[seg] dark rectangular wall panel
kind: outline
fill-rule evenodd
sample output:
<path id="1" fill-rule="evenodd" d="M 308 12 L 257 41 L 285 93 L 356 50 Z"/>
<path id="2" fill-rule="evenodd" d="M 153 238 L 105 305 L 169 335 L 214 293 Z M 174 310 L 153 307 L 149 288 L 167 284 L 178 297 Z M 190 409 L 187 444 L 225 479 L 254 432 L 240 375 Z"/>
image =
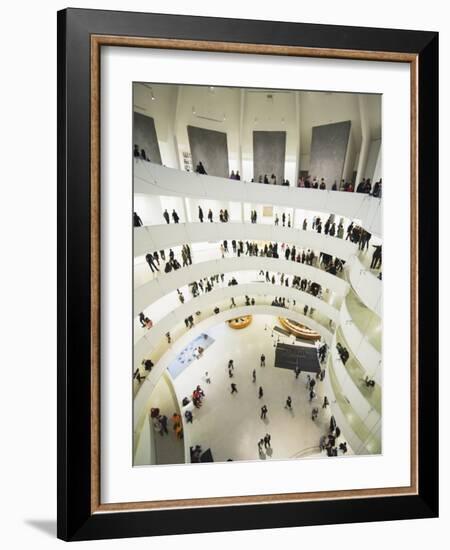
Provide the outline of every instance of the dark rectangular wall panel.
<path id="1" fill-rule="evenodd" d="M 135 111 L 133 120 L 134 124 L 133 129 L 133 146 L 137 143 L 139 150 L 144 149 L 147 156 L 153 163 L 162 164 L 161 156 L 155 126 L 154 119 Z"/>
<path id="2" fill-rule="evenodd" d="M 267 174 L 269 180 L 274 173 L 277 179 L 277 184 L 281 184 L 284 178 L 285 168 L 286 144 L 286 131 L 253 131 L 253 152 L 254 178 L 257 182 L 259 177 Z"/>
<path id="3" fill-rule="evenodd" d="M 191 154 L 194 171 L 199 161 L 201 161 L 208 175 L 223 177 L 229 177 L 229 171 L 227 137 L 226 133 L 187 125 L 187 129 Z"/>
<path id="4" fill-rule="evenodd" d="M 319 181 L 324 178 L 329 190 L 335 181 L 339 184 L 342 177 L 349 138 L 351 126 L 351 121 L 342 122 L 318 126 L 312 128 L 312 135 L 309 173 L 312 178 L 317 177 Z"/>

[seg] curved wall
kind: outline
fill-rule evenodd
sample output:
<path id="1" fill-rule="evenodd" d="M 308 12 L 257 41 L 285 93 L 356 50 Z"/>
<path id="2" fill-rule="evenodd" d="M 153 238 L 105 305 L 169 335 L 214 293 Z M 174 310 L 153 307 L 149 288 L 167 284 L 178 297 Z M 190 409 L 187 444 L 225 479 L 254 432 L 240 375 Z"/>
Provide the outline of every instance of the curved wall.
<path id="1" fill-rule="evenodd" d="M 264 224 L 256 224 L 235 222 L 221 223 L 193 222 L 188 223 L 142 226 L 134 229 L 134 256 L 137 257 L 156 250 L 165 250 L 169 248 L 187 243 L 206 242 L 220 242 L 226 239 L 231 243 L 232 239 L 246 241 L 268 241 L 294 245 L 298 248 L 318 250 L 347 261 L 357 253 L 357 245 L 346 240 L 328 236 L 312 231 L 305 231 L 296 229 Z"/>
<path id="2" fill-rule="evenodd" d="M 343 300 L 340 312 L 340 327 L 350 347 L 352 352 L 356 358 L 363 367 L 370 378 L 374 378 L 377 383 L 381 384 L 381 369 L 382 355 L 371 345 L 366 336 L 360 330 L 353 320 L 348 308 L 345 300 Z"/>
<path id="3" fill-rule="evenodd" d="M 272 272 L 282 272 L 289 275 L 296 275 L 307 278 L 340 295 L 344 296 L 348 290 L 349 286 L 347 282 L 318 268 L 290 260 L 251 256 L 243 256 L 239 258 L 235 257 L 208 261 L 190 265 L 171 272 L 167 274 L 162 272 L 154 279 L 135 289 L 134 296 L 135 311 L 141 311 L 142 304 L 146 307 L 166 294 L 184 286 L 194 281 L 217 274 L 249 270 L 256 271 L 262 270 Z"/>
<path id="4" fill-rule="evenodd" d="M 193 299 L 168 313 L 149 330 L 143 329 L 143 334 L 136 342 L 134 348 L 134 363 L 136 368 L 140 365 L 143 357 L 156 347 L 160 339 L 169 331 L 184 321 L 187 317 L 207 308 L 213 308 L 220 302 L 233 297 L 238 298 L 247 294 L 251 297 L 262 296 L 274 297 L 276 296 L 298 301 L 313 308 L 319 313 L 336 323 L 339 318 L 339 311 L 327 303 L 307 293 L 288 287 L 266 283 L 250 283 L 217 289 Z M 287 312 L 288 308 L 277 308 L 279 316 L 283 312 Z M 231 313 L 231 317 L 238 316 Z M 231 311 L 237 311 L 237 307 Z"/>
<path id="5" fill-rule="evenodd" d="M 362 225 L 368 232 L 381 236 L 382 207 L 380 199 L 364 194 L 268 185 L 234 180 L 182 171 L 146 162 L 134 161 L 134 192 L 144 194 L 182 197 L 186 197 L 275 205 L 314 211 L 334 213 L 348 218 L 361 220 Z"/>
<path id="6" fill-rule="evenodd" d="M 374 409 L 361 392 L 348 372 L 346 366 L 340 358 L 336 348 L 336 336 L 334 336 L 331 352 L 331 359 L 332 367 L 343 393 L 344 393 L 351 406 L 355 412 L 370 430 L 380 419 L 380 414 Z"/>
<path id="7" fill-rule="evenodd" d="M 349 279 L 352 286 L 356 293 L 366 306 L 380 317 L 382 317 L 382 281 L 363 265 L 358 257 L 355 255 L 351 260 L 349 268 Z"/>

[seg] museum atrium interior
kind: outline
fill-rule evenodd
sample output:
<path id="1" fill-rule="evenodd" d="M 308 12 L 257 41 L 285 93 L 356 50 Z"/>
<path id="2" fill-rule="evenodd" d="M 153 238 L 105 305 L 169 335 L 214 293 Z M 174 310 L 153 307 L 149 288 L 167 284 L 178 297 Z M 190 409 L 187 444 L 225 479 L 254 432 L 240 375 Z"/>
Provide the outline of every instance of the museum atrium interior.
<path id="1" fill-rule="evenodd" d="M 381 97 L 377 95 L 136 83 L 134 87 L 133 145 L 134 320 L 133 378 L 134 466 L 199 462 L 344 457 L 382 453 L 382 248 Z"/>

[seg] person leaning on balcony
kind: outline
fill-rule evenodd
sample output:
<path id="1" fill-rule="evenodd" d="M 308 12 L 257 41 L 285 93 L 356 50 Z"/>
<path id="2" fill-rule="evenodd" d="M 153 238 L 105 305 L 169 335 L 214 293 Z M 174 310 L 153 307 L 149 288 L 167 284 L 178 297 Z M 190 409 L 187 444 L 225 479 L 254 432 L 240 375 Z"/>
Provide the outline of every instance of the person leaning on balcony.
<path id="1" fill-rule="evenodd" d="M 141 219 L 137 213 L 135 211 L 133 214 L 133 221 L 134 227 L 138 227 L 143 226 L 143 223 Z"/>
<path id="2" fill-rule="evenodd" d="M 167 209 L 165 209 L 163 215 L 164 218 L 167 224 L 170 224 L 170 217 L 168 212 Z"/>
<path id="3" fill-rule="evenodd" d="M 199 161 L 196 167 L 196 173 L 201 174 L 207 175 L 207 173 L 201 161 Z"/>
<path id="4" fill-rule="evenodd" d="M 356 191 L 358 193 L 363 193 L 366 191 L 364 191 L 366 183 L 366 179 L 364 177 L 363 179 L 358 185 Z"/>

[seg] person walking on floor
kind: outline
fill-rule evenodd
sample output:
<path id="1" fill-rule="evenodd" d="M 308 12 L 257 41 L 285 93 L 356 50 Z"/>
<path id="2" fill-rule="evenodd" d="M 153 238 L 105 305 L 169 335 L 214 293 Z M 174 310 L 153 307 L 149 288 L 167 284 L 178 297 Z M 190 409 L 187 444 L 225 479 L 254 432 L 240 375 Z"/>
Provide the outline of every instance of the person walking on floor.
<path id="1" fill-rule="evenodd" d="M 297 365 L 295 368 L 295 377 L 297 380 L 301 371 L 299 366 Z"/>
<path id="2" fill-rule="evenodd" d="M 262 447 L 264 443 L 265 442 L 263 438 L 261 438 L 258 442 L 258 450 L 261 455 L 262 452 Z"/>
<path id="3" fill-rule="evenodd" d="M 252 374 L 252 379 L 253 383 L 256 383 L 256 371 L 254 368 Z"/>
<path id="4" fill-rule="evenodd" d="M 208 214 L 208 220 L 211 222 L 213 222 L 213 213 L 211 209 L 209 209 Z"/>
<path id="5" fill-rule="evenodd" d="M 271 435 L 269 433 L 266 433 L 265 437 L 264 435 L 264 444 L 265 448 L 270 448 L 271 446 Z"/>
<path id="6" fill-rule="evenodd" d="M 231 383 L 231 394 L 238 393 L 237 387 L 235 383 Z"/>
<path id="7" fill-rule="evenodd" d="M 260 365 L 261 367 L 265 367 L 265 356 L 263 353 L 260 358 Z"/>
<path id="8" fill-rule="evenodd" d="M 285 408 L 291 410 L 292 410 L 292 400 L 291 396 L 288 396 L 286 400 Z"/>
<path id="9" fill-rule="evenodd" d="M 159 418 L 162 428 L 162 432 L 168 434 L 168 429 L 167 427 L 168 419 L 166 415 L 160 415 Z"/>
<path id="10" fill-rule="evenodd" d="M 326 408 L 329 404 L 329 402 L 327 396 L 324 396 L 322 407 L 322 408 Z"/>
<path id="11" fill-rule="evenodd" d="M 262 419 L 266 419 L 267 414 L 268 410 L 267 406 L 265 405 L 264 404 L 261 408 L 261 413 L 260 418 Z"/>
<path id="12" fill-rule="evenodd" d="M 260 400 L 263 396 L 263 389 L 260 385 L 259 390 L 258 397 Z"/>

